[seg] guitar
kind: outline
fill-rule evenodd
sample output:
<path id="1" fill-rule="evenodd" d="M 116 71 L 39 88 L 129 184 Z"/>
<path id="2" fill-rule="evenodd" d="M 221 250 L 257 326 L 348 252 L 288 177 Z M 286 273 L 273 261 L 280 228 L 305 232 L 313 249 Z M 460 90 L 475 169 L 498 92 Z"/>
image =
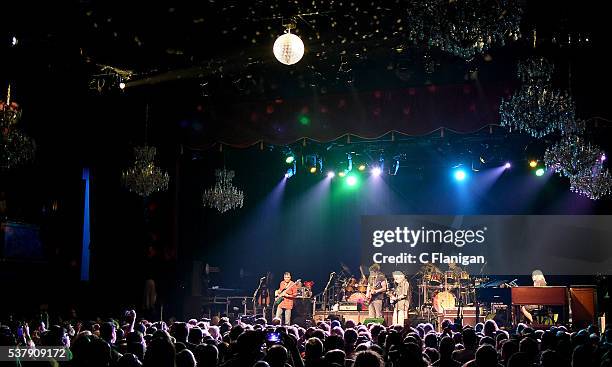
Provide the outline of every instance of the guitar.
<path id="1" fill-rule="evenodd" d="M 374 290 L 368 290 L 367 294 L 366 295 L 366 302 L 369 303 L 371 302 L 373 294 L 371 293 L 374 291 L 379 291 L 384 288 L 382 286 L 383 281 L 381 280 L 374 284 L 373 289 Z M 381 292 L 377 292 L 376 294 L 380 293 Z M 386 283 L 386 278 L 385 280 L 385 285 Z"/>
<path id="2" fill-rule="evenodd" d="M 287 292 L 293 287 L 297 284 L 301 282 L 301 278 L 296 281 L 291 281 L 285 288 L 285 289 L 278 293 L 276 296 L 274 304 L 275 307 L 279 305 L 284 299 Z"/>
<path id="3" fill-rule="evenodd" d="M 407 299 L 407 296 L 405 295 L 398 297 L 396 296 L 395 291 L 389 291 L 385 293 L 390 297 L 390 302 L 391 306 L 394 306 L 400 301 Z"/>

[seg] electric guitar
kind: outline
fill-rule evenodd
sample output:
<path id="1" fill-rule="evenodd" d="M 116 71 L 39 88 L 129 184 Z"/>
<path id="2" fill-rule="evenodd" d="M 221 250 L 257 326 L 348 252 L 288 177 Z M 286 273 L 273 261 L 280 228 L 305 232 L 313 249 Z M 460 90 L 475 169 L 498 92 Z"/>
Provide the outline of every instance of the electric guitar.
<path id="1" fill-rule="evenodd" d="M 397 297 L 395 293 L 395 291 L 390 291 L 386 293 L 390 298 L 390 302 L 391 306 L 394 306 L 400 301 L 407 299 L 407 296 L 403 295 L 401 297 Z"/>
<path id="2" fill-rule="evenodd" d="M 298 280 L 294 282 L 292 281 L 280 292 L 277 294 L 275 300 L 274 305 L 275 307 L 279 305 L 284 299 L 287 292 L 298 283 L 300 283 L 302 279 L 298 279 Z"/>
<path id="3" fill-rule="evenodd" d="M 375 283 L 372 290 L 368 290 L 367 294 L 366 295 L 366 302 L 369 303 L 371 302 L 373 294 L 371 293 L 374 291 L 379 291 L 384 288 L 382 286 L 383 281 L 379 281 Z M 380 293 L 382 292 L 378 292 L 376 294 Z M 386 281 L 385 279 L 385 283 L 386 285 Z"/>

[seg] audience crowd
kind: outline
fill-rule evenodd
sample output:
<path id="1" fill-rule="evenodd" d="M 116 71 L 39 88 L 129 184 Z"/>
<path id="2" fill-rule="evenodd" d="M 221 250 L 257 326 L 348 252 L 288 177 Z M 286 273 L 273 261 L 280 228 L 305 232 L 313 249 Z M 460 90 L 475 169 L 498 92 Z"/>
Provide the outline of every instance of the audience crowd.
<path id="1" fill-rule="evenodd" d="M 280 320 L 276 319 L 269 325 L 265 319 L 255 319 L 248 323 L 238 321 L 233 324 L 226 318 L 215 317 L 211 320 L 161 321 L 153 322 L 137 318 L 135 312 L 127 311 L 123 318 L 83 322 L 73 321 L 47 327 L 44 322 L 5 322 L 0 325 L 0 345 L 23 348 L 43 348 L 49 346 L 64 346 L 71 361 L 59 361 L 52 358 L 42 358 L 38 361 L 16 361 L 0 362 L 1 366 L 44 366 L 175 367 L 287 367 L 395 367 L 399 366 L 474 367 L 575 367 L 612 366 L 612 328 L 601 335 L 595 327 L 570 332 L 564 326 L 554 326 L 547 330 L 535 330 L 524 323 L 510 331 L 500 329 L 492 319 L 472 327 L 459 327 L 446 320 L 441 325 L 442 332 L 437 332 L 430 323 L 408 328 L 398 325 L 386 327 L 378 324 L 360 325 L 349 320 L 343 324 L 337 320 L 321 322 L 308 328 L 297 326 L 280 326 Z"/>

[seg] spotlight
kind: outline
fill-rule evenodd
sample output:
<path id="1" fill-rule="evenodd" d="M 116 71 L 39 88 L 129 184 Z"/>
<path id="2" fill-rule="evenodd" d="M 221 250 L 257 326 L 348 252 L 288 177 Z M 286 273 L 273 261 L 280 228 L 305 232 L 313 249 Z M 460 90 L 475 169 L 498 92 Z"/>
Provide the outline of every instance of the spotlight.
<path id="1" fill-rule="evenodd" d="M 454 176 L 455 180 L 460 181 L 461 181 L 465 180 L 466 176 L 466 172 L 464 171 L 465 170 L 459 169 L 454 172 Z"/>
<path id="2" fill-rule="evenodd" d="M 604 152 L 601 157 L 601 160 L 602 162 L 606 160 L 606 155 Z"/>
<path id="3" fill-rule="evenodd" d="M 374 167 L 371 172 L 372 172 L 372 175 L 377 177 L 381 175 L 382 173 L 382 169 L 379 167 Z"/>
<path id="4" fill-rule="evenodd" d="M 295 158 L 293 155 L 288 155 L 285 160 L 286 163 L 288 164 L 292 164 L 294 162 Z"/>
<path id="5" fill-rule="evenodd" d="M 291 165 L 287 170 L 285 176 L 287 178 L 289 178 L 295 175 L 297 171 L 296 163 L 295 160 L 293 160 Z"/>
<path id="6" fill-rule="evenodd" d="M 344 177 L 346 176 L 346 172 L 344 171 L 340 171 L 338 175 L 340 176 L 338 177 Z"/>
<path id="7" fill-rule="evenodd" d="M 335 174 L 333 171 L 329 171 L 327 174 L 327 177 L 331 179 L 332 178 L 334 178 Z"/>
<path id="8" fill-rule="evenodd" d="M 364 171 L 366 169 L 366 165 L 364 164 L 362 164 L 358 166 L 358 170 L 360 171 Z"/>
<path id="9" fill-rule="evenodd" d="M 530 160 L 529 165 L 532 168 L 538 167 L 537 166 L 538 163 L 537 160 Z"/>
<path id="10" fill-rule="evenodd" d="M 305 166 L 310 173 L 313 174 L 319 173 L 323 172 L 323 159 L 317 154 L 310 154 L 305 156 Z"/>
<path id="11" fill-rule="evenodd" d="M 395 158 L 394 157 L 393 163 L 390 170 L 389 174 L 394 176 L 398 174 L 397 173 L 399 169 L 400 164 L 399 159 Z"/>
<path id="12" fill-rule="evenodd" d="M 349 186 L 355 186 L 357 182 L 357 178 L 353 175 L 351 175 L 347 177 L 346 181 Z"/>
<path id="13" fill-rule="evenodd" d="M 505 169 L 509 169 L 511 168 L 511 164 L 510 162 L 506 162 L 504 166 Z"/>
<path id="14" fill-rule="evenodd" d="M 124 82 L 120 82 L 119 84 L 119 88 L 122 90 L 124 90 L 126 86 L 126 85 Z"/>
<path id="15" fill-rule="evenodd" d="M 544 168 L 538 168 L 535 172 L 536 176 L 541 177 L 539 176 L 543 176 L 545 172 Z"/>

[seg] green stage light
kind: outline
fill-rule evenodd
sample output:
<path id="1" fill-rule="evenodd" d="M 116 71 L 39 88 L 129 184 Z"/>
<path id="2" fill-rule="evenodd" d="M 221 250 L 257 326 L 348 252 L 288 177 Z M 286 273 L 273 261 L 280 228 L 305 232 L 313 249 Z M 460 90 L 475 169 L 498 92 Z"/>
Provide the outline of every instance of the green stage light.
<path id="1" fill-rule="evenodd" d="M 357 183 L 357 178 L 353 175 L 349 175 L 346 179 L 347 184 L 350 186 L 355 186 Z"/>
<path id="2" fill-rule="evenodd" d="M 295 158 L 294 156 L 290 155 L 291 156 L 287 156 L 285 162 L 288 164 L 290 164 L 294 162 Z"/>
<path id="3" fill-rule="evenodd" d="M 544 175 L 545 171 L 543 168 L 538 168 L 535 172 L 536 176 L 538 176 L 539 177 Z"/>
<path id="4" fill-rule="evenodd" d="M 309 125 L 311 120 L 310 119 L 307 115 L 300 115 L 298 118 L 298 120 L 300 124 L 305 126 Z"/>

